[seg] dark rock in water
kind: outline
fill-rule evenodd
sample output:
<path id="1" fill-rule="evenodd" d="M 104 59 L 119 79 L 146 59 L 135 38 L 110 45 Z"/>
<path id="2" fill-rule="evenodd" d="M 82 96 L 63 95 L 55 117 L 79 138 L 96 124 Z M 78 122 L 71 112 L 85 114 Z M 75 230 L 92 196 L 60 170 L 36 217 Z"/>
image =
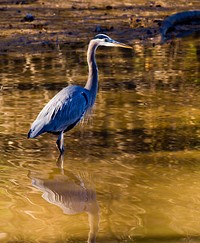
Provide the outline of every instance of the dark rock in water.
<path id="1" fill-rule="evenodd" d="M 111 31 L 115 28 L 113 26 L 109 27 L 110 28 L 106 27 L 102 27 L 99 25 L 97 25 L 95 29 L 95 32 L 99 33 L 104 32 Z"/>
<path id="2" fill-rule="evenodd" d="M 168 37 L 169 32 L 170 32 L 174 31 L 176 26 L 179 25 L 185 25 L 190 24 L 190 30 L 192 30 L 194 23 L 199 24 L 200 22 L 200 10 L 196 10 L 192 11 L 189 11 L 179 12 L 171 15 L 166 18 L 162 23 L 160 30 L 161 37 L 163 41 L 168 38 L 170 38 L 170 34 Z M 193 32 L 189 32 L 191 33 Z"/>
<path id="3" fill-rule="evenodd" d="M 27 22 L 31 22 L 35 20 L 35 17 L 31 14 L 28 13 L 23 19 L 23 21 Z"/>
<path id="4" fill-rule="evenodd" d="M 102 32 L 102 30 L 101 26 L 97 25 L 95 29 L 95 32 L 99 33 L 97 32 Z"/>
<path id="5" fill-rule="evenodd" d="M 152 35 L 152 32 L 149 30 L 147 30 L 147 34 L 150 35 Z"/>
<path id="6" fill-rule="evenodd" d="M 161 26 L 162 22 L 163 21 L 159 20 L 156 19 L 152 22 L 155 23 L 159 26 Z"/>
<path id="7" fill-rule="evenodd" d="M 111 10 L 113 7 L 109 5 L 107 7 L 106 5 L 106 10 Z"/>
<path id="8" fill-rule="evenodd" d="M 23 0 L 21 1 L 16 1 L 15 5 L 16 4 L 18 4 L 25 5 L 23 4 L 28 4 L 32 1 Z"/>

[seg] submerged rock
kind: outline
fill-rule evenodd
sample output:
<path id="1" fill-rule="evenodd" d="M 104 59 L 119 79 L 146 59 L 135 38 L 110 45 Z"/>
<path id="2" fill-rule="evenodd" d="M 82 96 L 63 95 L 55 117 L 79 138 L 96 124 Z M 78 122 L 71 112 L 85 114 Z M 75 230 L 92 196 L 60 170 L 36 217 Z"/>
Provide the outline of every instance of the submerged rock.
<path id="1" fill-rule="evenodd" d="M 200 10 L 196 10 L 194 11 L 186 11 L 173 14 L 166 18 L 162 23 L 160 30 L 162 40 L 166 39 L 169 32 L 175 30 L 175 26 L 180 25 L 185 25 L 189 24 L 191 25 L 200 24 Z M 191 28 L 190 29 L 191 31 Z"/>
<path id="2" fill-rule="evenodd" d="M 27 22 L 31 22 L 35 20 L 35 18 L 32 14 L 28 13 L 23 19 L 23 21 Z"/>

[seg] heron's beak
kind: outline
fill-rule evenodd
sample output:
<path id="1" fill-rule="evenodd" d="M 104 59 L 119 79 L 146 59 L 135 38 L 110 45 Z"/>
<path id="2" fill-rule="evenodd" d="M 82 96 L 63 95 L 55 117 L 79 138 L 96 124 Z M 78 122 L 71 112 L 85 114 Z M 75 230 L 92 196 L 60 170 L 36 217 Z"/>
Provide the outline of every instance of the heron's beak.
<path id="1" fill-rule="evenodd" d="M 113 40 L 112 45 L 115 46 L 119 47 L 132 49 L 133 47 L 130 46 L 126 44 L 118 42 Z"/>

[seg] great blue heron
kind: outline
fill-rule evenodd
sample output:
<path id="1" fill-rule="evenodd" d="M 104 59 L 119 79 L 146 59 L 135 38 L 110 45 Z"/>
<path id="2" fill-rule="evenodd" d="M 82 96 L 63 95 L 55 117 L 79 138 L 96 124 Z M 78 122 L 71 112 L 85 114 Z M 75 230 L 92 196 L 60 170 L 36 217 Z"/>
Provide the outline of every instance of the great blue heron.
<path id="1" fill-rule="evenodd" d="M 97 92 L 98 86 L 98 72 L 97 65 L 95 59 L 95 53 L 98 46 L 114 46 L 126 48 L 133 48 L 125 44 L 118 42 L 103 34 L 98 34 L 91 40 L 88 47 L 87 56 L 87 61 L 89 68 L 89 72 L 88 79 L 84 88 L 76 85 L 71 85 L 63 89 L 52 98 L 41 111 L 31 126 L 31 128 L 28 134 L 28 138 L 34 138 L 45 132 L 56 134 L 59 136 L 56 143 L 61 155 L 64 151 L 64 139 L 63 134 L 73 128 L 83 117 L 88 110 L 91 109 L 94 104 Z"/>

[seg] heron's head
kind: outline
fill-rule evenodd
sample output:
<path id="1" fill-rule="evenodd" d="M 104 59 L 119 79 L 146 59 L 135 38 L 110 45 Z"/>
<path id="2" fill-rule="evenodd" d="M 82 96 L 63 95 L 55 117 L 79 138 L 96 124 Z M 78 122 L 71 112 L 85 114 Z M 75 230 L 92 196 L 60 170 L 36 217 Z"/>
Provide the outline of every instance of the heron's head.
<path id="1" fill-rule="evenodd" d="M 118 42 L 112 39 L 108 36 L 104 34 L 99 34 L 95 36 L 92 40 L 92 41 L 96 42 L 98 46 L 114 46 L 126 48 L 131 48 L 132 50 L 132 47 L 123 43 Z"/>

